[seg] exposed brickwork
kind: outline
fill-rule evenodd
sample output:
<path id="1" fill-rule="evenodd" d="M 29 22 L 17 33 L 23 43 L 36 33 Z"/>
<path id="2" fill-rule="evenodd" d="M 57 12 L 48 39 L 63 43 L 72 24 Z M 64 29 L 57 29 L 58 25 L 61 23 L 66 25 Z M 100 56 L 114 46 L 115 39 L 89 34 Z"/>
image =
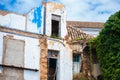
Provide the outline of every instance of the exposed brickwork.
<path id="1" fill-rule="evenodd" d="M 10 13 L 10 12 L 0 10 L 0 15 L 3 15 L 4 16 Z"/>
<path id="2" fill-rule="evenodd" d="M 92 36 L 90 36 L 90 35 L 83 32 L 83 31 L 71 26 L 67 26 L 68 34 L 71 39 L 71 41 L 84 40 L 88 40 L 92 38 L 94 37 Z"/>
<path id="3" fill-rule="evenodd" d="M 46 36 L 41 36 L 39 40 L 40 42 L 40 80 L 47 80 L 48 76 L 48 49 L 47 40 Z"/>

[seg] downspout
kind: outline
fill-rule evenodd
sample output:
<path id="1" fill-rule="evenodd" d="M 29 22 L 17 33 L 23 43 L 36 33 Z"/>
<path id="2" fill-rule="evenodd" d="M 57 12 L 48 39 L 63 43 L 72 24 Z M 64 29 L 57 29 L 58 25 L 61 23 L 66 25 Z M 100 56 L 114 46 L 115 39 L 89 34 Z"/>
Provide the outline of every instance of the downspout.
<path id="1" fill-rule="evenodd" d="M 46 33 L 46 4 L 43 0 L 42 5 L 44 5 L 44 9 L 43 20 L 44 21 L 43 24 L 43 35 L 47 34 Z"/>

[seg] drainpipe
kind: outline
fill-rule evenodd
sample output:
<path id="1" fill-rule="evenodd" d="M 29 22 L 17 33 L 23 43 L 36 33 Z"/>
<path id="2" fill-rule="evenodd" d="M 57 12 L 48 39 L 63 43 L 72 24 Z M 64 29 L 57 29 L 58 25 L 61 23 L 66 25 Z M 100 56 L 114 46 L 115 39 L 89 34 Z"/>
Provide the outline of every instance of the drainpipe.
<path id="1" fill-rule="evenodd" d="M 43 35 L 46 35 L 46 5 L 44 5 L 44 9 L 43 20 Z M 42 5 L 45 3 L 44 0 L 42 1 Z"/>

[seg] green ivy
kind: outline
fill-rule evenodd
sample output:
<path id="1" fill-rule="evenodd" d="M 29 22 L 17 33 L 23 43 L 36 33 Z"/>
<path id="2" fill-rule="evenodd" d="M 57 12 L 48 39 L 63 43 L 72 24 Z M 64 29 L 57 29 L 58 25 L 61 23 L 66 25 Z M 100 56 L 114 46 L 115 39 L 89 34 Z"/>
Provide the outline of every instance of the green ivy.
<path id="1" fill-rule="evenodd" d="M 104 27 L 101 31 L 98 37 L 90 41 L 91 47 L 92 50 L 94 48 L 96 50 L 100 65 L 103 77 L 103 80 L 120 80 L 120 11 L 116 12 L 115 14 L 111 15 L 107 21 L 104 25 Z"/>

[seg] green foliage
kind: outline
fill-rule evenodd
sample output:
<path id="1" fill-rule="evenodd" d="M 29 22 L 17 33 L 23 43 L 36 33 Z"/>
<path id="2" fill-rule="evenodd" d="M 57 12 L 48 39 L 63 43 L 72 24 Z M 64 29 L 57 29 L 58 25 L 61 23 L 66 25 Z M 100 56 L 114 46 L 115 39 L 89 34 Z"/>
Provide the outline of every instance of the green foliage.
<path id="1" fill-rule="evenodd" d="M 53 33 L 51 37 L 52 38 L 58 38 L 58 35 L 55 33 Z"/>
<path id="2" fill-rule="evenodd" d="M 57 35 L 59 34 L 53 33 L 51 36 L 51 38 L 62 39 Z"/>
<path id="3" fill-rule="evenodd" d="M 92 43 L 93 47 L 91 48 L 95 48 L 98 56 L 99 61 L 101 68 L 102 74 L 104 78 L 104 80 L 120 80 L 120 11 L 116 12 L 113 16 L 112 14 L 104 25 L 104 27 L 100 33 L 100 35 L 96 38 L 93 40 L 92 39 Z"/>

